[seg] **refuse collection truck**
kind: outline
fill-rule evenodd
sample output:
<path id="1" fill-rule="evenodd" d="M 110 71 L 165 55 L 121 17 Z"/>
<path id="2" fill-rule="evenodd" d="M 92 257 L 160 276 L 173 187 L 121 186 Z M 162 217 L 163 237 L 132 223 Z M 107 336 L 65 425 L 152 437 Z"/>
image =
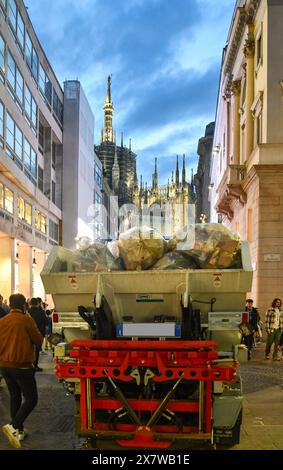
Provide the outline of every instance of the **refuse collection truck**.
<path id="1" fill-rule="evenodd" d="M 103 449 L 105 445 L 126 449 L 176 449 L 189 448 L 193 443 L 231 446 L 239 442 L 242 413 L 242 382 L 237 370 L 238 361 L 246 360 L 247 352 L 241 342 L 240 324 L 246 321 L 244 310 L 246 294 L 251 290 L 252 268 L 248 243 L 241 242 L 241 269 L 187 269 L 159 271 L 72 272 L 73 267 L 69 250 L 59 247 L 54 247 L 41 274 L 46 292 L 52 294 L 57 315 L 68 318 L 68 326 L 63 329 L 65 340 L 55 348 L 56 375 L 75 396 L 75 412 L 77 433 L 81 436 L 86 436 L 93 446 Z M 78 319 L 78 309 L 87 322 L 87 330 L 73 329 L 70 318 Z"/>

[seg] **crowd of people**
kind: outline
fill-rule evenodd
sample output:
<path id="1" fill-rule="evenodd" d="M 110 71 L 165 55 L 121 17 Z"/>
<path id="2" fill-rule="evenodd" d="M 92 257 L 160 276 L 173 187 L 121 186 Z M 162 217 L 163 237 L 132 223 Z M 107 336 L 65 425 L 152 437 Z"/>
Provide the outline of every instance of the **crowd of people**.
<path id="1" fill-rule="evenodd" d="M 265 325 L 262 322 L 258 311 L 253 305 L 253 299 L 246 299 L 246 306 L 245 310 L 247 314 L 245 321 L 239 326 L 242 333 L 242 343 L 246 345 L 248 352 L 248 360 L 251 359 L 252 350 L 262 338 L 262 334 L 263 326 L 265 326 L 266 335 L 265 359 L 270 359 L 272 346 L 273 346 L 273 350 L 272 357 L 274 361 L 279 361 L 282 359 L 283 337 L 283 317 L 282 302 L 280 298 L 275 298 L 265 314 Z"/>
<path id="2" fill-rule="evenodd" d="M 2 427 L 3 432 L 13 447 L 16 448 L 21 448 L 21 442 L 25 437 L 24 422 L 36 405 L 38 400 L 37 387 L 35 376 L 35 372 L 40 372 L 43 370 L 39 366 L 39 355 L 45 340 L 45 348 L 51 347 L 49 340 L 52 331 L 51 312 L 47 310 L 47 305 L 43 302 L 41 298 L 33 298 L 28 300 L 21 294 L 14 294 L 9 297 L 9 306 L 5 303 L 2 295 L 0 293 L 0 375 L 5 380 L 10 396 L 10 408 L 11 422 Z"/>
<path id="3" fill-rule="evenodd" d="M 0 293 L 0 375 L 5 380 L 10 396 L 10 408 L 11 422 L 2 427 L 3 432 L 13 447 L 20 448 L 21 442 L 26 436 L 24 425 L 25 420 L 37 404 L 38 397 L 35 373 L 43 371 L 39 366 L 40 351 L 45 340 L 45 349 L 51 348 L 50 337 L 52 330 L 51 311 L 47 309 L 47 305 L 39 298 L 26 299 L 22 294 L 14 294 L 10 296 L 8 305 Z M 266 359 L 270 358 L 271 350 L 273 345 L 273 360 L 280 361 L 279 351 L 283 348 L 283 312 L 281 299 L 275 298 L 266 313 L 265 318 L 266 341 L 265 354 Z M 253 349 L 262 337 L 263 324 L 258 311 L 253 305 L 253 299 L 247 299 L 244 320 L 240 326 L 240 330 L 242 334 L 242 341 L 246 346 L 248 353 L 248 359 L 251 359 Z"/>

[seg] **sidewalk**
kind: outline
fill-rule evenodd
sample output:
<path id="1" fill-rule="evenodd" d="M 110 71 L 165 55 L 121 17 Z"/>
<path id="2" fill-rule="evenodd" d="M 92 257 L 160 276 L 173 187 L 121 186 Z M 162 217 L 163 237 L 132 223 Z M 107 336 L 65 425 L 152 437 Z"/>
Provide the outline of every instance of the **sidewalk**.
<path id="1" fill-rule="evenodd" d="M 244 406 L 243 422 L 241 430 L 241 441 L 239 445 L 233 447 L 233 450 L 283 450 L 283 400 L 282 396 L 283 382 L 283 361 L 278 362 L 270 360 L 265 360 L 265 343 L 260 343 L 253 351 L 251 361 L 240 366 L 240 372 L 243 380 Z"/>

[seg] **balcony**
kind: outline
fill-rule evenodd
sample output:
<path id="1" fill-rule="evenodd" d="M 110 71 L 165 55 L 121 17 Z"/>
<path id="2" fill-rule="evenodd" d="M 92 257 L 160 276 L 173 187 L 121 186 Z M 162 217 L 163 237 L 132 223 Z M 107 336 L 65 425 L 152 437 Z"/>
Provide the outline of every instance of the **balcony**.
<path id="1" fill-rule="evenodd" d="M 217 202 L 216 207 L 217 212 L 223 214 L 231 221 L 234 215 L 233 208 L 236 201 L 242 205 L 246 203 L 247 196 L 243 189 L 242 184 L 246 176 L 247 172 L 245 165 L 229 165 L 222 179 L 218 188 L 218 198 Z"/>

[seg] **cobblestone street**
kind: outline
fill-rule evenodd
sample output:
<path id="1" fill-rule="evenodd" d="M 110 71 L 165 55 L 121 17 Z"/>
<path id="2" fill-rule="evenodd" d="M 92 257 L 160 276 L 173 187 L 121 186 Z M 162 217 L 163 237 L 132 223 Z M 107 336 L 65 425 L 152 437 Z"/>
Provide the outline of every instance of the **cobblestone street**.
<path id="1" fill-rule="evenodd" d="M 240 367 L 244 390 L 244 411 L 243 424 L 241 430 L 241 443 L 232 449 L 236 450 L 283 450 L 283 398 L 282 394 L 283 382 L 283 362 L 264 361 L 264 344 L 257 347 L 254 351 L 252 360 Z M 57 382 L 53 374 L 53 361 L 50 351 L 47 355 L 41 355 L 41 364 L 44 369 L 42 373 L 37 373 L 37 379 L 39 394 L 39 403 L 26 422 L 26 427 L 29 434 L 22 446 L 23 450 L 76 450 L 82 447 L 83 440 L 75 437 L 73 421 L 73 396 L 67 395 L 61 384 Z M 1 426 L 9 421 L 8 404 L 8 395 L 5 385 L 1 381 L 0 392 L 0 406 Z M 12 450 L 1 432 L 0 437 L 0 450 Z"/>

